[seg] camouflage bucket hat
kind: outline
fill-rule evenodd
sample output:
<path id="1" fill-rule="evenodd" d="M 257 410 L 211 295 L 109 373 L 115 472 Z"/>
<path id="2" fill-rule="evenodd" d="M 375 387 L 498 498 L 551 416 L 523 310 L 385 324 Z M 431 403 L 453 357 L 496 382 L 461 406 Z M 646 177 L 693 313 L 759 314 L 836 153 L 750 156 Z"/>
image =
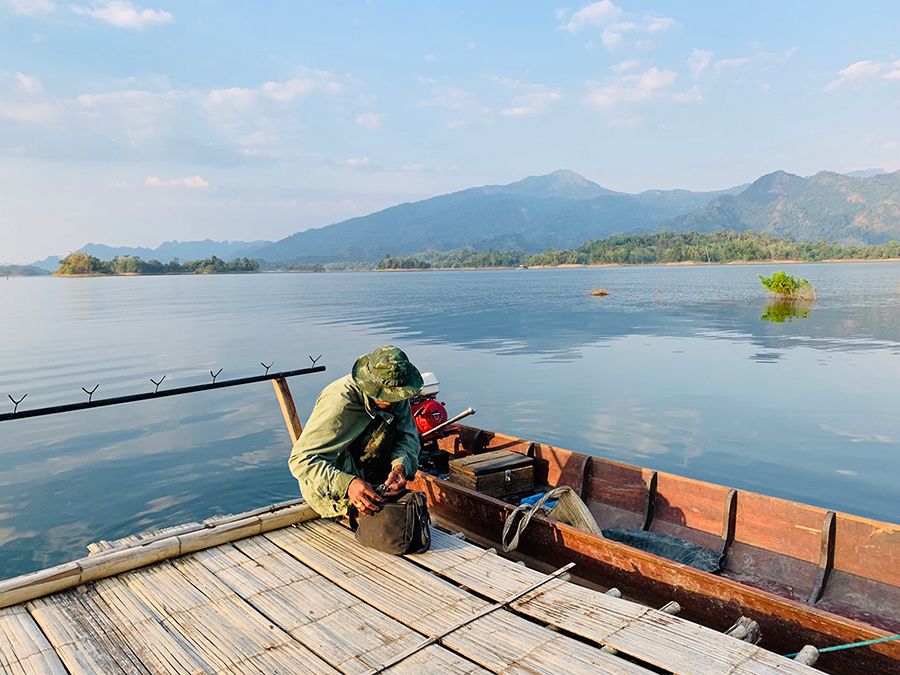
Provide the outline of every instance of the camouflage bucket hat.
<path id="1" fill-rule="evenodd" d="M 423 385 L 423 380 L 419 371 L 408 359 L 404 351 L 392 346 L 383 346 L 368 354 L 359 357 L 352 368 L 352 379 L 368 395 L 377 400 L 387 402 L 396 402 L 408 399 L 418 394 Z"/>

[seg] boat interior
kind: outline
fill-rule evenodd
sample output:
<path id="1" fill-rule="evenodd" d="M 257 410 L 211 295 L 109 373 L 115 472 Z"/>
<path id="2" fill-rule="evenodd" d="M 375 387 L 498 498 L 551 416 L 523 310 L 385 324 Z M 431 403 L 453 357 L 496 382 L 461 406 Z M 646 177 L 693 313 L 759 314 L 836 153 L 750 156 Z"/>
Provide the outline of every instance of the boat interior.
<path id="1" fill-rule="evenodd" d="M 661 533 L 710 549 L 720 555 L 720 576 L 892 632 L 900 632 L 900 526 L 884 523 L 785 500 L 594 457 L 572 451 L 468 427 L 459 427 L 459 432 L 438 440 L 439 449 L 454 457 L 499 450 L 513 451 L 534 458 L 534 489 L 538 492 L 562 485 L 570 486 L 584 501 L 601 530 L 620 529 Z M 519 494 L 506 501 L 518 503 Z"/>

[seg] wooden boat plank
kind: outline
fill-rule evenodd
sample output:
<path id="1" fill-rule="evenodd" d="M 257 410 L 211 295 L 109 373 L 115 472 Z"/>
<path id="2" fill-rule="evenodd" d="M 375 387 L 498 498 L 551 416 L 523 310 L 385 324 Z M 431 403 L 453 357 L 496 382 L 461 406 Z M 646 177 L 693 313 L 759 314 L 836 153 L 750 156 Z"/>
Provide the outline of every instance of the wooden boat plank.
<path id="1" fill-rule="evenodd" d="M 607 540 L 537 515 L 532 521 L 520 543 L 517 554 L 553 567 L 575 561 L 578 577 L 606 586 L 615 586 L 648 604 L 658 604 L 660 598 L 675 600 L 683 607 L 683 617 L 720 630 L 728 629 L 736 616 L 745 615 L 762 625 L 765 647 L 780 653 L 795 651 L 803 644 L 832 645 L 884 637 L 892 633 L 866 622 L 832 614 L 800 602 L 792 601 L 768 592 L 684 566 L 615 542 Z M 498 546 L 503 524 L 513 507 L 498 500 L 421 473 L 411 487 L 427 494 L 431 511 L 446 526 L 461 530 L 484 546 Z M 854 675 L 861 670 L 871 673 L 895 673 L 900 659 L 900 642 L 876 644 L 866 649 L 825 654 L 819 659 L 823 667 Z"/>
<path id="2" fill-rule="evenodd" d="M 567 584 L 522 598 L 513 605 L 515 610 L 603 645 L 607 645 L 641 660 L 675 672 L 690 673 L 707 666 L 718 670 L 708 672 L 744 672 L 745 663 L 756 662 L 768 667 L 768 672 L 810 672 L 802 666 L 783 666 L 784 659 L 764 650 L 670 615 L 571 584 Z M 432 551 L 408 556 L 430 569 L 430 560 L 439 559 L 436 565 L 452 580 L 496 600 L 500 600 L 526 588 L 541 578 L 543 574 L 496 556 L 475 557 L 465 563 L 448 566 L 441 561 L 447 551 L 466 547 L 477 548 L 436 530 L 433 535 L 437 544 Z"/>
<path id="3" fill-rule="evenodd" d="M 433 635 L 455 625 L 488 605 L 467 592 L 440 579 L 403 559 L 360 547 L 347 529 L 331 522 L 317 521 L 298 527 L 267 534 L 266 537 L 356 596 L 407 625 L 428 635 Z M 568 655 L 564 666 L 548 672 L 571 673 L 579 672 L 646 673 L 646 669 L 618 658 L 508 612 L 494 612 L 445 637 L 441 643 L 494 672 L 506 672 L 511 664 L 522 664 L 523 669 L 529 666 L 531 652 L 542 645 Z M 402 602 L 387 598 L 379 588 L 385 581 L 394 594 L 401 594 Z M 441 606 L 450 599 L 453 603 L 451 612 Z"/>
<path id="4" fill-rule="evenodd" d="M 874 523 L 858 517 L 836 513 L 836 540 L 834 560 L 834 569 L 840 571 L 881 582 L 894 587 L 900 587 L 900 525 L 889 525 L 885 523 Z"/>
<path id="5" fill-rule="evenodd" d="M 195 648 L 216 670 L 248 672 L 269 672 L 283 668 L 289 672 L 330 673 L 337 672 L 263 617 L 220 582 L 200 564 L 189 570 L 190 578 L 167 561 L 152 567 L 127 573 L 119 577 L 133 592 L 156 611 L 165 622 Z"/>
<path id="6" fill-rule="evenodd" d="M 345 673 L 364 673 L 422 642 L 423 636 L 366 604 L 313 571 L 264 538 L 258 537 L 238 542 L 232 547 L 220 547 L 196 555 L 195 559 L 215 571 L 217 576 L 272 621 L 337 669 Z M 441 657 L 441 662 L 465 673 L 472 665 L 457 655 L 450 653 Z"/>
<path id="7" fill-rule="evenodd" d="M 23 606 L 16 606 L 0 610 L 0 668 L 4 672 L 26 675 L 48 673 L 52 675 L 64 675 L 66 670 L 49 641 L 37 624 Z"/>

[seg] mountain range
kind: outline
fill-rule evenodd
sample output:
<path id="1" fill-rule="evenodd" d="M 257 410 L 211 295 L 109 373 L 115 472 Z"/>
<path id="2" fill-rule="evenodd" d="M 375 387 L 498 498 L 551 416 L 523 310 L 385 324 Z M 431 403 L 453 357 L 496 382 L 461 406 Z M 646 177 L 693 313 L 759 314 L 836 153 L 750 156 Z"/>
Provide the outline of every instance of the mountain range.
<path id="1" fill-rule="evenodd" d="M 748 184 L 717 191 L 653 190 L 633 194 L 609 190 L 570 170 L 558 170 L 543 176 L 532 176 L 510 184 L 477 187 L 416 202 L 400 204 L 378 212 L 318 228 L 298 232 L 278 241 L 168 241 L 154 249 L 88 244 L 80 250 L 102 259 L 128 255 L 167 262 L 174 258 L 189 260 L 216 256 L 225 260 L 247 257 L 271 263 L 373 262 L 389 255 L 396 257 L 458 249 L 523 251 L 529 253 L 577 247 L 585 242 L 620 234 L 730 230 L 762 232 L 799 241 L 820 240 L 855 245 L 872 245 L 900 239 L 900 170 L 889 174 L 878 168 L 844 174 L 823 171 L 807 178 L 777 170 Z M 51 257 L 32 265 L 52 271 L 58 268 L 58 258 Z"/>
<path id="2" fill-rule="evenodd" d="M 721 229 L 762 232 L 798 240 L 822 240 L 856 245 L 877 244 L 900 239 L 900 171 L 886 174 L 875 168 L 853 176 L 823 171 L 807 178 L 777 170 L 749 184 L 712 192 L 693 192 L 685 190 L 652 190 L 634 194 L 611 191 L 570 170 L 559 170 L 544 176 L 529 177 L 509 185 L 480 187 L 406 204 L 320 228 L 303 231 L 254 251 L 253 257 L 272 262 L 374 261 L 386 256 L 407 256 L 431 250 L 446 251 L 460 248 L 510 250 L 532 253 L 552 249 L 574 248 L 588 241 L 615 235 L 666 231 L 683 232 L 709 232 Z"/>

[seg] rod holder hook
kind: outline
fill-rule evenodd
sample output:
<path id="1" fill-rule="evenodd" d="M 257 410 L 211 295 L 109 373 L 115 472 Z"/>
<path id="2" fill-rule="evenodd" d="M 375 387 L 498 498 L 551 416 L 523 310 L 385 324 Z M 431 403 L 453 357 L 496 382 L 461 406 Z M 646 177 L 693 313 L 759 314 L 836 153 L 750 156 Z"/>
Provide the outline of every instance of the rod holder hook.
<path id="1" fill-rule="evenodd" d="M 83 387 L 82 386 L 82 391 L 84 391 L 88 396 L 89 397 L 88 402 L 92 402 L 92 397 L 93 393 L 95 393 L 99 386 L 99 382 L 93 389 L 89 390 Z"/>
<path id="2" fill-rule="evenodd" d="M 217 376 L 222 372 L 223 368 L 221 368 L 215 373 L 213 373 L 211 369 L 209 372 L 212 377 L 212 382 L 215 383 Z"/>
<path id="3" fill-rule="evenodd" d="M 158 382 L 150 378 L 151 384 L 152 382 L 155 386 L 154 393 L 157 393 L 159 387 L 166 378 L 166 375 L 163 375 L 163 376 Z"/>
<path id="4" fill-rule="evenodd" d="M 8 397 L 14 404 L 14 409 L 13 414 L 16 414 L 17 412 L 18 405 L 26 398 L 28 394 L 26 393 L 17 401 L 10 395 L 8 393 Z"/>
<path id="5" fill-rule="evenodd" d="M 260 362 L 260 366 L 261 364 L 265 369 L 265 374 L 268 375 L 269 370 L 274 364 L 274 360 L 269 364 L 267 366 L 264 362 Z"/>
<path id="6" fill-rule="evenodd" d="M 318 360 L 321 359 L 322 355 L 320 354 L 318 357 L 314 358 L 310 355 L 308 355 L 308 356 L 311 361 L 313 366 L 315 366 Z"/>

